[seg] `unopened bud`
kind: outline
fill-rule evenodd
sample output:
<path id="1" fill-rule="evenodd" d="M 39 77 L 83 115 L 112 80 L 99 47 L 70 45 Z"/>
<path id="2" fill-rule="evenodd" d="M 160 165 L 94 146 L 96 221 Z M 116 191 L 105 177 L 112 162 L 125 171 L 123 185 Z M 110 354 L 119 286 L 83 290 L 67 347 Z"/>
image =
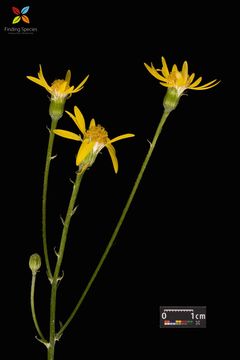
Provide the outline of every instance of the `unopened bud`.
<path id="1" fill-rule="evenodd" d="M 40 255 L 39 255 L 36 253 L 30 256 L 29 262 L 29 266 L 33 274 L 37 274 L 35 273 L 40 269 L 41 265 L 41 259 Z"/>

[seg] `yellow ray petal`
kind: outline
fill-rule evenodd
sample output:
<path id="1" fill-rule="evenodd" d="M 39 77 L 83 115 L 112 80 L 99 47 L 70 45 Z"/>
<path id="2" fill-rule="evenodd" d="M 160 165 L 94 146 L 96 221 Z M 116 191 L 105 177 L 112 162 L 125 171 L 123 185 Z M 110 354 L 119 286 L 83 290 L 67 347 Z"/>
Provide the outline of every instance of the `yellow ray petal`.
<path id="1" fill-rule="evenodd" d="M 161 70 L 164 77 L 167 78 L 169 75 L 169 71 L 167 65 L 167 64 L 164 57 L 161 58 L 162 62 L 162 66 L 163 64 L 162 70 Z"/>
<path id="2" fill-rule="evenodd" d="M 74 110 L 76 123 L 78 127 L 82 133 L 83 134 L 85 134 L 86 130 L 85 120 L 83 115 L 80 110 L 77 106 L 74 106 Z"/>
<path id="3" fill-rule="evenodd" d="M 110 140 L 107 144 L 111 144 L 112 143 L 120 140 L 123 139 L 131 137 L 133 137 L 136 135 L 132 134 L 128 133 L 130 134 L 126 134 L 118 136 Z"/>
<path id="4" fill-rule="evenodd" d="M 113 146 L 112 146 L 109 142 L 106 146 L 110 155 L 114 169 L 115 173 L 119 172 L 118 171 L 118 161 L 116 156 L 116 152 Z"/>
<path id="5" fill-rule="evenodd" d="M 40 63 L 39 68 L 39 72 L 38 73 L 39 79 L 44 79 L 42 68 Z"/>
<path id="6" fill-rule="evenodd" d="M 81 141 L 81 137 L 78 135 L 72 132 L 65 130 L 57 129 L 52 131 L 54 132 L 54 133 L 62 137 L 78 141 Z"/>
<path id="7" fill-rule="evenodd" d="M 88 80 L 89 76 L 88 74 L 83 81 L 72 91 L 74 93 L 80 91 L 87 80 Z"/>
<path id="8" fill-rule="evenodd" d="M 39 65 L 40 69 L 38 74 L 39 78 L 42 82 L 44 87 L 45 87 L 45 89 L 51 93 L 51 88 L 46 81 L 43 75 L 43 73 L 41 65 Z"/>
<path id="9" fill-rule="evenodd" d="M 202 89 L 212 87 L 218 84 L 220 81 L 217 81 L 216 79 L 214 80 L 213 80 L 205 84 L 198 87 L 200 89 L 201 88 Z"/>
<path id="10" fill-rule="evenodd" d="M 84 141 L 83 141 L 81 145 L 77 154 L 76 161 L 76 165 L 79 166 L 83 160 L 87 157 L 92 150 L 94 146 L 94 142 L 88 142 L 88 140 Z"/>
<path id="11" fill-rule="evenodd" d="M 171 84 L 167 83 L 160 82 L 161 85 L 167 87 L 173 87 Z"/>
<path id="12" fill-rule="evenodd" d="M 89 129 L 96 126 L 95 120 L 93 119 L 91 119 Z"/>
<path id="13" fill-rule="evenodd" d="M 189 87 L 189 89 L 193 89 L 194 88 L 202 81 L 202 77 L 200 77 L 192 83 Z"/>
<path id="14" fill-rule="evenodd" d="M 182 68 L 182 72 L 183 82 L 186 84 L 188 77 L 188 65 L 187 61 L 184 61 Z"/>
<path id="15" fill-rule="evenodd" d="M 166 80 L 163 76 L 159 74 L 155 68 L 154 69 L 153 64 L 151 68 L 148 64 L 144 63 L 145 66 L 152 76 L 153 76 L 157 79 L 162 81 L 166 81 Z"/>
<path id="16" fill-rule="evenodd" d="M 39 85 L 44 87 L 45 89 L 45 86 L 42 81 L 43 80 L 41 80 L 38 78 L 31 76 L 27 76 L 28 79 L 38 84 Z"/>
<path id="17" fill-rule="evenodd" d="M 211 88 L 214 87 L 220 83 L 220 81 L 217 81 L 217 82 L 211 85 L 208 85 L 213 82 L 211 82 L 202 86 L 192 88 L 192 90 L 206 90 Z"/>
<path id="18" fill-rule="evenodd" d="M 67 85 L 67 84 L 64 80 L 65 86 L 65 87 L 64 91 L 63 91 L 65 95 L 70 95 L 70 97 L 73 92 L 74 86 L 69 87 L 66 91 Z"/>
<path id="19" fill-rule="evenodd" d="M 174 64 L 172 68 L 172 71 L 170 72 L 174 72 L 179 73 L 178 69 L 176 64 Z"/>
<path id="20" fill-rule="evenodd" d="M 195 73 L 192 73 L 190 77 L 188 79 L 188 84 L 190 85 L 192 83 L 195 76 Z"/>
<path id="21" fill-rule="evenodd" d="M 66 110 L 65 111 L 71 118 L 79 129 L 81 132 L 81 128 L 80 130 L 79 126 L 78 122 L 76 118 L 73 114 Z"/>

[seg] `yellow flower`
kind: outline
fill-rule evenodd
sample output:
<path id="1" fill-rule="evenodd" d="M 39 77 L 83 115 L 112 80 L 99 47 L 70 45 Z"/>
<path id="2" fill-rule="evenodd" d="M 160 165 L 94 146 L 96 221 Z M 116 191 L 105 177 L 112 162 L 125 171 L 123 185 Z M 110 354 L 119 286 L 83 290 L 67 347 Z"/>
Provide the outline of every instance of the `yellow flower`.
<path id="1" fill-rule="evenodd" d="M 38 78 L 30 76 L 27 76 L 28 79 L 32 81 L 45 88 L 51 95 L 49 113 L 52 119 L 57 122 L 62 116 L 64 111 L 65 102 L 72 94 L 77 92 L 82 89 L 84 84 L 87 80 L 90 75 L 86 76 L 84 80 L 75 88 L 74 86 L 70 86 L 71 75 L 71 71 L 69 69 L 66 74 L 65 79 L 58 79 L 53 82 L 50 86 L 46 81 L 43 75 L 42 68 L 40 64 L 40 69 L 38 74 Z"/>
<path id="2" fill-rule="evenodd" d="M 183 92 L 187 89 L 196 90 L 206 90 L 211 88 L 217 85 L 221 81 L 213 80 L 203 85 L 198 86 L 202 80 L 202 76 L 193 82 L 195 75 L 193 72 L 189 77 L 188 70 L 188 65 L 187 61 L 184 61 L 181 72 L 178 68 L 176 64 L 173 65 L 171 72 L 170 73 L 164 57 L 162 57 L 162 69 L 156 69 L 151 63 L 151 67 L 145 63 L 144 64 L 147 69 L 156 79 L 160 80 L 160 84 L 168 88 L 175 88 L 179 98 Z"/>
<path id="3" fill-rule="evenodd" d="M 77 106 L 74 106 L 74 115 L 67 111 L 66 112 L 73 120 L 82 134 L 82 136 L 66 130 L 56 129 L 54 133 L 61 136 L 72 140 L 81 141 L 81 144 L 76 157 L 76 164 L 80 170 L 84 170 L 92 165 L 96 158 L 99 152 L 106 146 L 112 161 L 115 173 L 119 172 L 118 171 L 118 162 L 115 149 L 112 144 L 112 143 L 117 141 L 123 139 L 135 136 L 136 135 L 130 133 L 118 136 L 110 140 L 107 131 L 100 125 L 96 125 L 95 121 L 96 120 L 92 119 L 88 130 L 86 130 L 85 120 L 81 112 Z"/>
<path id="4" fill-rule="evenodd" d="M 64 80 L 62 79 L 58 79 L 56 80 L 50 85 L 47 83 L 43 75 L 42 68 L 40 64 L 40 69 L 38 73 L 38 77 L 28 76 L 26 77 L 30 80 L 45 88 L 51 95 L 51 100 L 56 101 L 61 100 L 69 98 L 72 94 L 77 92 L 81 90 L 82 89 L 84 84 L 87 80 L 89 76 L 89 75 L 85 77 L 85 79 L 75 88 L 74 86 L 70 86 L 71 75 L 71 71 L 69 69 L 67 72 Z"/>

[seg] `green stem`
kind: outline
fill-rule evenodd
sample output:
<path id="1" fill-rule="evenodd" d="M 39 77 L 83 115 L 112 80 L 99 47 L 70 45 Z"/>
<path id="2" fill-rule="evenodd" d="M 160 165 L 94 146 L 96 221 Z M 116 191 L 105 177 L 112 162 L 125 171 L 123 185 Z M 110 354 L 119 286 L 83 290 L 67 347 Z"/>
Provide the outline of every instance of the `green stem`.
<path id="1" fill-rule="evenodd" d="M 86 296 L 94 281 L 106 258 L 111 248 L 118 233 L 126 215 L 135 195 L 141 180 L 144 172 L 154 149 L 159 136 L 162 130 L 164 124 L 170 112 L 164 111 L 164 112 L 155 133 L 154 137 L 150 146 L 147 154 L 144 160 L 139 173 L 137 177 L 134 185 L 127 201 L 123 210 L 120 218 L 117 224 L 109 242 L 99 262 L 88 283 L 86 287 L 74 309 L 67 320 L 61 328 L 57 334 L 58 338 L 63 332 L 69 324 L 75 315 Z"/>
<path id="2" fill-rule="evenodd" d="M 52 281 L 52 274 L 49 260 L 48 251 L 47 240 L 46 223 L 47 195 L 48 184 L 49 170 L 52 157 L 52 151 L 54 139 L 55 135 L 53 131 L 56 128 L 58 120 L 53 118 L 52 117 L 51 128 L 49 132 L 49 139 L 46 158 L 43 187 L 42 204 L 42 230 L 43 244 L 44 256 L 46 265 L 47 275 L 50 281 Z"/>
<path id="3" fill-rule="evenodd" d="M 37 319 L 35 309 L 34 301 L 35 287 L 36 277 L 36 273 L 32 273 L 31 290 L 30 298 L 31 308 L 32 316 L 35 327 L 40 338 L 43 343 L 47 343 L 47 341 L 44 337 L 40 329 Z"/>
<path id="4" fill-rule="evenodd" d="M 61 265 L 62 264 L 65 247 L 71 218 L 75 211 L 74 207 L 80 185 L 84 172 L 80 172 L 82 173 L 77 173 L 75 183 L 74 183 L 72 192 L 67 211 L 62 232 L 59 250 L 57 254 L 57 262 L 55 268 L 54 274 L 52 279 L 51 288 L 50 311 L 50 329 L 48 353 L 48 360 L 53 360 L 54 358 L 55 343 L 59 338 L 55 331 L 56 309 L 57 287 L 59 282 L 61 278 L 59 276 Z"/>

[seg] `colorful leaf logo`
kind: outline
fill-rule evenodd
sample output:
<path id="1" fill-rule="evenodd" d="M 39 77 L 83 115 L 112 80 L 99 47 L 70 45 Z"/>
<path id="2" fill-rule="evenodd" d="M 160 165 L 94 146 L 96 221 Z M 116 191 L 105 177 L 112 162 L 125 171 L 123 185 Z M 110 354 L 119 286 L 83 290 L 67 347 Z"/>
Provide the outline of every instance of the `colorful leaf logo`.
<path id="1" fill-rule="evenodd" d="M 12 24 L 16 24 L 17 23 L 21 20 L 26 23 L 30 23 L 29 17 L 26 15 L 25 15 L 29 10 L 30 6 L 26 6 L 21 9 L 21 10 L 16 7 L 13 6 L 12 9 L 13 13 L 16 15 L 13 20 L 12 23 Z"/>

